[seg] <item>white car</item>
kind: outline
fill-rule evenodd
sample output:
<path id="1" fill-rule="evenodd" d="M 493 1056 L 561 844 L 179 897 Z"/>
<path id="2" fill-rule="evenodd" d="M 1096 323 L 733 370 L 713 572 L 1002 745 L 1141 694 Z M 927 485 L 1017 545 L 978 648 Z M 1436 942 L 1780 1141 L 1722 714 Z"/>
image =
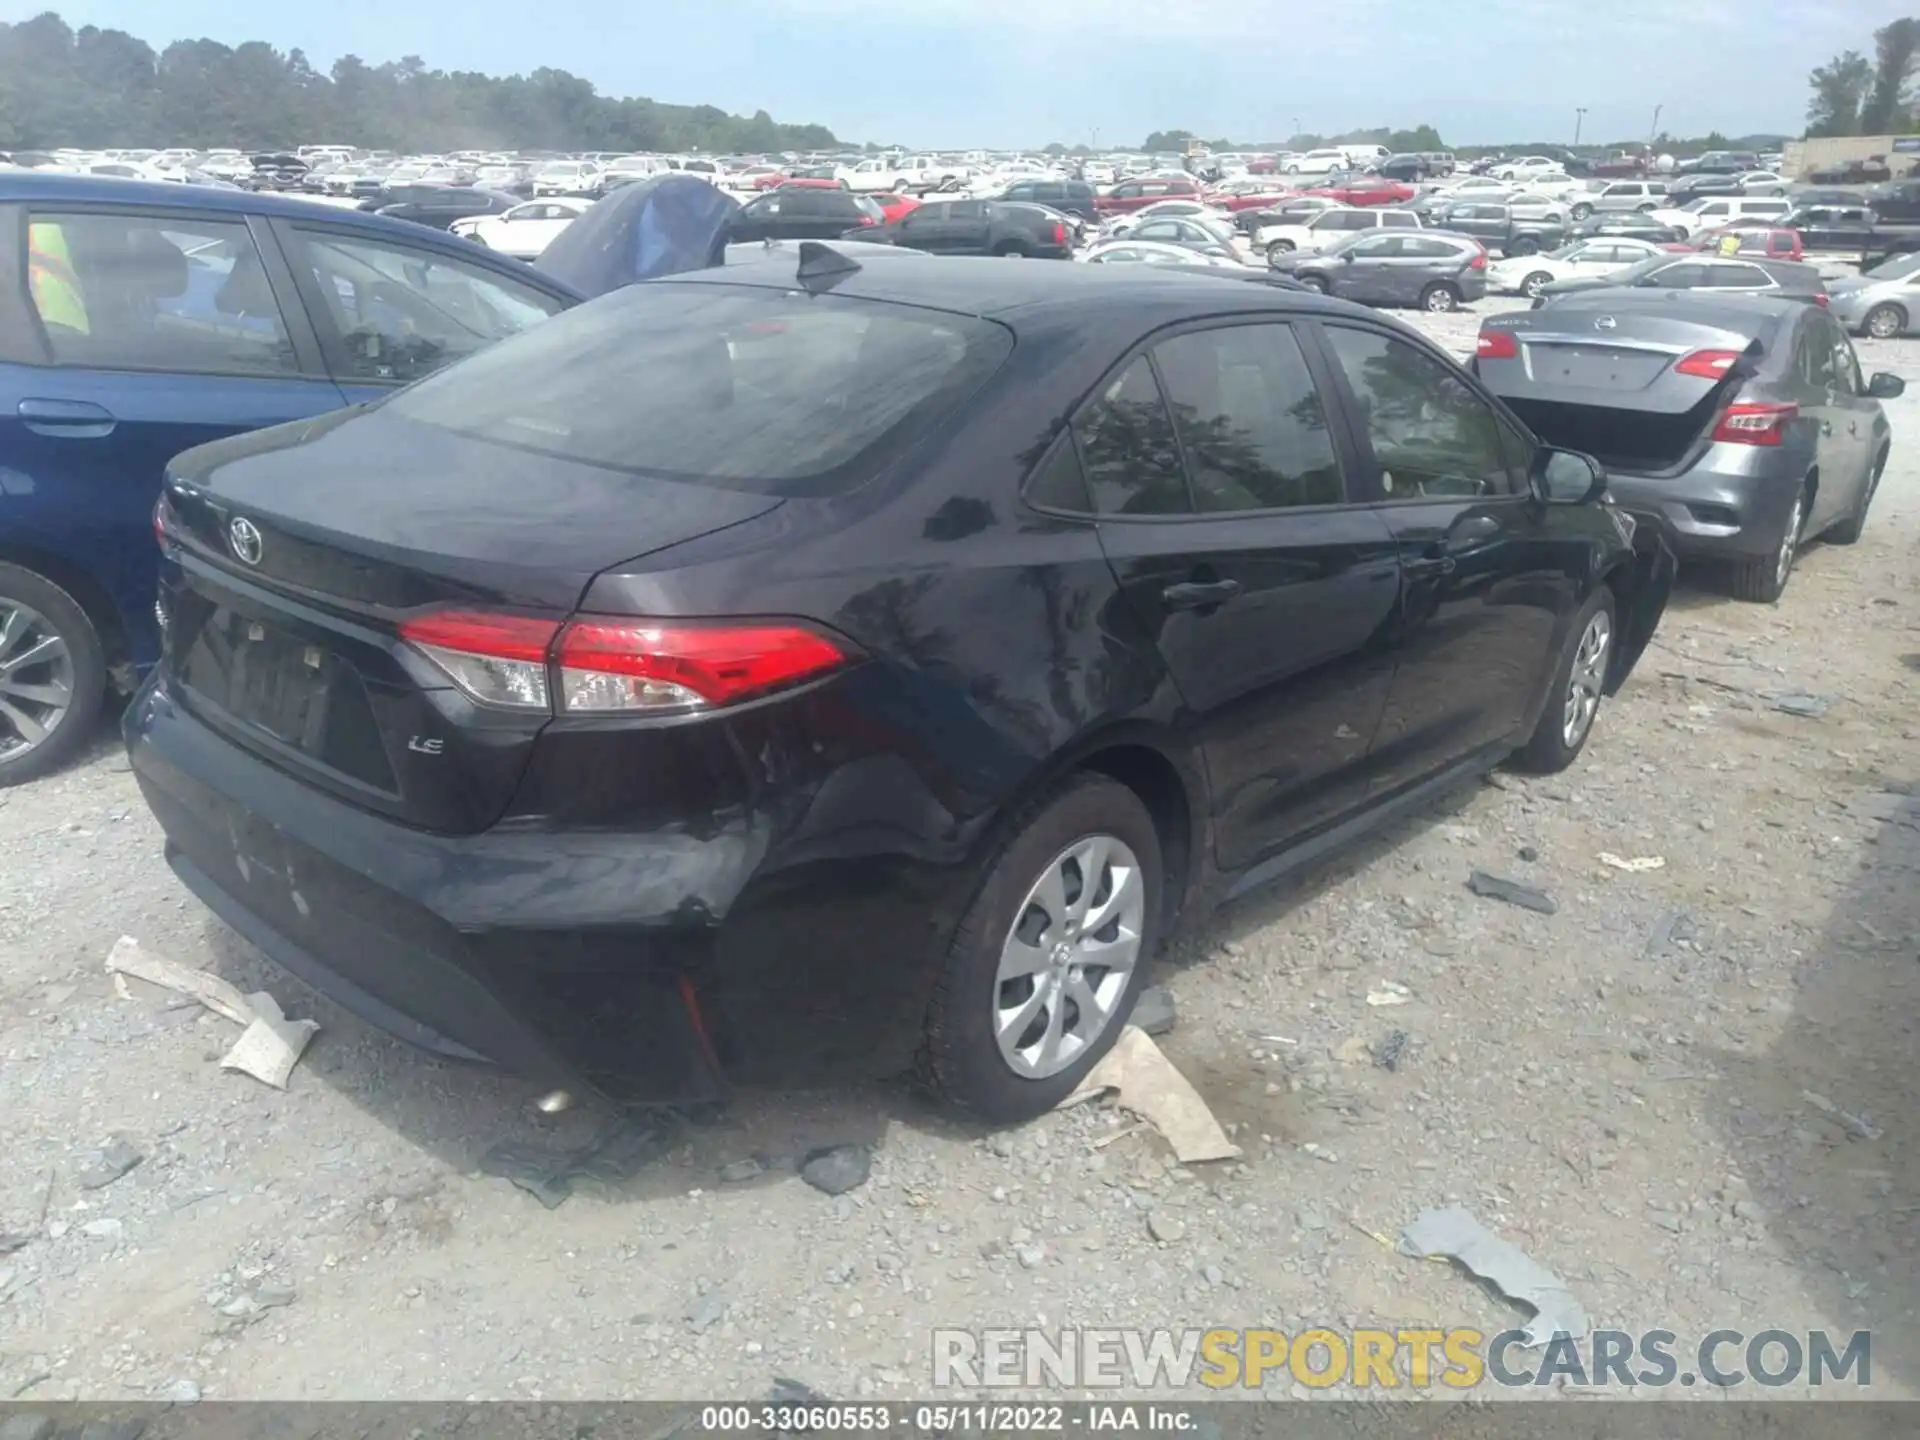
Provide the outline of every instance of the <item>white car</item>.
<path id="1" fill-rule="evenodd" d="M 1292 253 L 1314 253 L 1355 232 L 1383 227 L 1418 228 L 1422 222 L 1413 211 L 1383 207 L 1341 207 L 1325 210 L 1303 223 L 1291 223 L 1261 227 L 1252 238 L 1254 251 L 1265 253 L 1270 261 L 1277 255 Z"/>
<path id="2" fill-rule="evenodd" d="M 1507 180 L 1522 180 L 1555 172 L 1564 173 L 1564 166 L 1546 156 L 1533 155 L 1520 157 L 1497 165 L 1492 172 L 1496 178 Z"/>
<path id="3" fill-rule="evenodd" d="M 1346 153 L 1339 149 L 1315 149 L 1287 159 L 1284 168 L 1285 174 L 1327 174 L 1339 170 L 1350 168 Z"/>
<path id="4" fill-rule="evenodd" d="M 1766 223 L 1775 223 L 1793 208 L 1791 201 L 1783 197 L 1706 196 L 1698 198 L 1678 208 L 1659 209 L 1652 212 L 1654 219 L 1680 230 L 1689 238 L 1704 230 L 1743 221 Z"/>
<path id="5" fill-rule="evenodd" d="M 1629 237 L 1599 237 L 1562 246 L 1551 252 L 1522 256 L 1513 256 L 1494 261 L 1488 267 L 1488 289 L 1494 292 L 1532 297 L 1546 284 L 1562 279 L 1605 275 L 1635 263 L 1668 253 L 1662 246 Z"/>
<path id="6" fill-rule="evenodd" d="M 1565 224 L 1569 208 L 1565 202 L 1550 195 L 1531 190 L 1514 192 L 1505 199 L 1514 220 L 1542 224 Z"/>
<path id="7" fill-rule="evenodd" d="M 591 208 L 591 201 L 570 197 L 551 197 L 522 203 L 498 215 L 478 216 L 453 221 L 448 228 L 451 233 L 468 238 L 502 254 L 525 260 L 534 260 L 577 218 Z"/>
<path id="8" fill-rule="evenodd" d="M 1779 197 L 1787 195 L 1792 184 L 1774 171 L 1760 170 L 1739 174 L 1736 178 L 1746 196 Z"/>
<path id="9" fill-rule="evenodd" d="M 1449 199 L 1468 199 L 1488 201 L 1499 201 L 1517 188 L 1512 182 L 1489 176 L 1467 176 L 1449 181 L 1438 189 Z"/>
<path id="10" fill-rule="evenodd" d="M 542 166 L 532 177 L 535 198 L 559 196 L 578 196 L 595 194 L 605 185 L 605 172 L 597 164 L 587 161 L 558 161 Z"/>
<path id="11" fill-rule="evenodd" d="M 1161 217 L 1172 217 L 1192 219 L 1204 224 L 1219 234 L 1223 240 L 1230 240 L 1235 231 L 1230 216 L 1200 201 L 1187 199 L 1173 199 L 1153 203 L 1137 211 L 1114 216 L 1104 222 L 1101 228 L 1102 239 L 1128 235 L 1144 222 Z"/>
<path id="12" fill-rule="evenodd" d="M 1247 268 L 1238 261 L 1173 244 L 1123 238 L 1101 242 L 1084 251 L 1078 258 L 1086 264 L 1130 264 L 1203 266 L 1236 269 Z"/>

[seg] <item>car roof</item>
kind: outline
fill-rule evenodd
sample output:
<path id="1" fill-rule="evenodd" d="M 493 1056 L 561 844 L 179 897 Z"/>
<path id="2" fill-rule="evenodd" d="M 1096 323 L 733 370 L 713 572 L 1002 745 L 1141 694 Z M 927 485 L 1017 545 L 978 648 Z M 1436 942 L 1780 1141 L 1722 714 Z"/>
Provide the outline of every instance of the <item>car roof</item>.
<path id="1" fill-rule="evenodd" d="M 131 208 L 161 207 L 240 215 L 276 216 L 299 220 L 324 220 L 406 238 L 410 242 L 471 254 L 471 245 L 417 224 L 313 200 L 235 189 L 222 189 L 164 181 L 150 182 L 29 170 L 0 172 L 0 203 L 114 205 Z"/>
<path id="2" fill-rule="evenodd" d="M 1273 286 L 1221 287 L 1216 278 L 1189 266 L 1113 266 L 1039 262 L 1015 266 L 989 257 L 942 257 L 932 264 L 866 266 L 867 255 L 843 251 L 863 265 L 833 286 L 833 294 L 920 306 L 1005 321 L 1043 323 L 1127 317 L 1144 327 L 1176 320 L 1184 309 L 1198 316 L 1234 309 L 1311 311 L 1350 315 L 1363 312 L 1345 302 Z M 772 266 L 730 266 L 662 278 L 650 284 L 780 284 L 790 289 L 796 281 Z M 1144 311 L 1150 306 L 1158 317 L 1150 321 Z"/>

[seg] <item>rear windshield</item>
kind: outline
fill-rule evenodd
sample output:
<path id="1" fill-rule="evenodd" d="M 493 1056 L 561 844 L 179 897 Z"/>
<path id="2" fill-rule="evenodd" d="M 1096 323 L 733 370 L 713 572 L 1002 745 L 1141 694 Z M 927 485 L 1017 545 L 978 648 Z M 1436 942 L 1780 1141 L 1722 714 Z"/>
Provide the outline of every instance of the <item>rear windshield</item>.
<path id="1" fill-rule="evenodd" d="M 544 323 L 394 395 L 386 413 L 488 442 L 627 472 L 786 496 L 831 494 L 850 487 L 952 413 L 1007 358 L 1011 333 L 990 321 L 905 305 L 824 294 L 696 283 L 655 283 L 632 286 Z"/>

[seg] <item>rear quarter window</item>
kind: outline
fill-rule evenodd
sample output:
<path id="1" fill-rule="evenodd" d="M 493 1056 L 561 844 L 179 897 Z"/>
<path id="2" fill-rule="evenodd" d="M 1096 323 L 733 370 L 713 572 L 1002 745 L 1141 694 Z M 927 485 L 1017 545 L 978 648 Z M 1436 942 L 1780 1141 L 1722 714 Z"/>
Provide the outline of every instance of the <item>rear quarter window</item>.
<path id="1" fill-rule="evenodd" d="M 700 283 L 662 283 L 629 288 L 561 316 L 398 394 L 383 408 L 390 415 L 485 442 L 609 469 L 791 497 L 838 493 L 871 476 L 873 469 L 953 414 L 1012 351 L 1012 335 L 1002 326 L 972 317 L 846 297 Z"/>

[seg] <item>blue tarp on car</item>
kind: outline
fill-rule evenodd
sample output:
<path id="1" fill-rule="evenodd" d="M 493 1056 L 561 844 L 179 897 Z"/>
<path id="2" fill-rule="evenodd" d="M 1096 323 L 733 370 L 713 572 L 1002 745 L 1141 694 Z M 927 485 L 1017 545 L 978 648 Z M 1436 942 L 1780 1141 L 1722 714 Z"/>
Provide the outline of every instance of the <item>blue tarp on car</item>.
<path id="1" fill-rule="evenodd" d="M 639 281 L 723 264 L 726 227 L 741 206 L 708 182 L 683 174 L 665 174 L 614 191 L 563 230 L 537 261 L 539 269 L 592 298 Z"/>

